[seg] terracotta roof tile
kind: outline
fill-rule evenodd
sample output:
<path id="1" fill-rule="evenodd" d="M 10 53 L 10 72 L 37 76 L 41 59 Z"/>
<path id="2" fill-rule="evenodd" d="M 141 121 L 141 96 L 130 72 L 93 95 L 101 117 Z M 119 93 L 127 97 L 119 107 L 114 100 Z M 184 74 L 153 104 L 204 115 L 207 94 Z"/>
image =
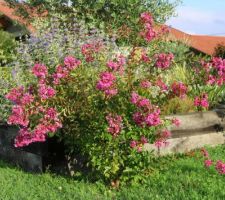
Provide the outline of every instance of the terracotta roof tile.
<path id="1" fill-rule="evenodd" d="M 169 37 L 174 39 L 175 40 L 180 40 L 180 41 L 184 40 L 188 41 L 188 45 L 197 50 L 204 53 L 209 55 L 213 55 L 215 50 L 215 47 L 219 44 L 223 44 L 223 42 L 225 46 L 225 36 L 217 36 L 199 35 L 194 35 L 188 34 L 173 28 L 171 28 L 171 32 Z"/>

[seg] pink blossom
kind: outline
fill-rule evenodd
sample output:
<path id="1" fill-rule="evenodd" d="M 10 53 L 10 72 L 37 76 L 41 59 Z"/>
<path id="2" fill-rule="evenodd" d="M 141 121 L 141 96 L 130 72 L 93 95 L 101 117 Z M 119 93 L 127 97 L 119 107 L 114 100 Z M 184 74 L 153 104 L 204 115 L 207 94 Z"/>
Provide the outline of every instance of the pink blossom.
<path id="1" fill-rule="evenodd" d="M 48 124 L 47 128 L 48 132 L 54 133 L 60 128 L 62 128 L 62 123 L 59 121 L 56 122 L 52 124 Z"/>
<path id="2" fill-rule="evenodd" d="M 149 99 L 147 99 L 143 98 L 142 100 L 141 98 L 139 102 L 138 100 L 137 106 L 141 108 L 141 107 L 145 108 L 149 108 L 151 104 L 150 103 Z"/>
<path id="3" fill-rule="evenodd" d="M 143 51 L 141 55 L 141 60 L 146 63 L 150 62 L 150 59 L 145 51 Z"/>
<path id="4" fill-rule="evenodd" d="M 53 83 L 57 85 L 58 83 L 59 85 L 60 79 L 67 77 L 69 74 L 69 69 L 67 67 L 59 65 L 58 67 L 57 65 L 56 72 L 52 75 L 53 79 Z"/>
<path id="5" fill-rule="evenodd" d="M 46 66 L 42 64 L 35 64 L 32 69 L 32 73 L 37 77 L 42 79 L 46 78 L 47 74 L 48 76 L 48 71 Z"/>
<path id="6" fill-rule="evenodd" d="M 177 97 L 183 98 L 185 97 L 188 89 L 186 85 L 181 82 L 174 82 L 171 87 L 174 95 L 179 96 Z"/>
<path id="7" fill-rule="evenodd" d="M 140 35 L 148 42 L 152 41 L 157 35 L 157 34 L 153 27 L 153 19 L 150 13 L 146 12 L 145 12 L 141 14 L 140 19 L 144 27 L 144 30 L 140 32 Z"/>
<path id="8" fill-rule="evenodd" d="M 224 174 L 225 174 L 225 163 L 224 163 L 220 160 L 218 162 L 217 160 L 216 166 L 216 170 L 219 172 L 217 173 Z"/>
<path id="9" fill-rule="evenodd" d="M 38 89 L 38 93 L 41 98 L 42 99 L 44 100 L 52 97 L 55 96 L 56 92 L 51 86 L 48 86 L 44 84 L 40 84 Z"/>
<path id="10" fill-rule="evenodd" d="M 140 85 L 141 88 L 147 88 L 151 87 L 151 82 L 150 82 L 146 80 L 145 80 L 141 82 Z"/>
<path id="11" fill-rule="evenodd" d="M 161 137 L 166 139 L 170 137 L 171 137 L 171 132 L 168 130 L 163 130 L 161 133 Z"/>
<path id="12" fill-rule="evenodd" d="M 110 88 L 113 84 L 116 79 L 116 77 L 110 72 L 102 72 L 100 75 L 100 80 L 98 82 L 96 87 L 98 88 L 96 89 L 103 90 L 103 91 Z"/>
<path id="13" fill-rule="evenodd" d="M 66 58 L 65 56 L 64 63 L 69 70 L 72 70 L 78 67 L 81 63 L 81 61 L 77 59 L 72 56 L 67 56 Z"/>
<path id="14" fill-rule="evenodd" d="M 137 141 L 133 140 L 130 142 L 130 147 L 133 148 L 135 148 L 137 145 Z"/>
<path id="15" fill-rule="evenodd" d="M 99 52 L 102 48 L 103 46 L 101 42 L 97 41 L 94 42 L 85 44 L 82 45 L 81 50 L 82 54 L 85 56 L 86 62 L 93 62 L 94 60 L 94 54 Z"/>
<path id="16" fill-rule="evenodd" d="M 12 113 L 9 117 L 7 121 L 8 125 L 9 124 L 21 125 L 25 127 L 28 126 L 29 122 L 29 121 L 25 113 L 25 111 L 23 107 L 18 105 L 14 105 L 16 106 L 13 106 L 12 111 Z"/>
<path id="17" fill-rule="evenodd" d="M 200 106 L 201 104 L 201 102 L 200 97 L 195 97 L 194 102 L 195 107 L 196 106 Z"/>
<path id="18" fill-rule="evenodd" d="M 202 148 L 201 151 L 202 155 L 206 158 L 210 157 L 209 156 L 208 151 L 206 149 Z"/>
<path id="19" fill-rule="evenodd" d="M 171 53 L 168 54 L 162 53 L 160 54 L 155 55 L 156 61 L 155 66 L 159 68 L 164 70 L 165 69 L 166 69 L 170 67 L 171 63 L 173 60 L 174 59 L 174 55 Z"/>
<path id="20" fill-rule="evenodd" d="M 124 71 L 124 66 L 126 62 L 126 60 L 124 56 L 122 55 L 118 55 L 115 60 L 116 61 L 109 60 L 107 63 L 107 67 L 113 71 L 118 72 L 122 75 Z"/>
<path id="21" fill-rule="evenodd" d="M 208 99 L 207 98 L 203 98 L 201 101 L 201 106 L 207 108 L 209 107 Z"/>
<path id="22" fill-rule="evenodd" d="M 34 96 L 28 93 L 25 93 L 21 99 L 21 103 L 22 105 L 26 105 L 32 103 L 34 100 Z"/>
<path id="23" fill-rule="evenodd" d="M 206 168 L 208 168 L 213 164 L 212 160 L 208 159 L 204 161 L 204 164 Z"/>
<path id="24" fill-rule="evenodd" d="M 136 105 L 140 99 L 141 98 L 136 92 L 132 92 L 131 96 L 131 100 L 130 100 L 132 104 Z"/>
<path id="25" fill-rule="evenodd" d="M 155 141 L 154 144 L 157 148 L 160 148 L 164 146 L 164 144 L 162 140 L 160 139 L 159 139 Z"/>
<path id="26" fill-rule="evenodd" d="M 141 139 L 141 143 L 144 144 L 148 143 L 148 139 L 146 137 L 142 136 Z"/>
<path id="27" fill-rule="evenodd" d="M 114 88 L 115 89 L 108 89 L 104 91 L 106 96 L 109 97 L 111 97 L 117 95 L 118 91 L 118 90 Z"/>
<path id="28" fill-rule="evenodd" d="M 145 119 L 145 122 L 147 126 L 159 126 L 157 125 L 161 124 L 160 115 L 160 111 L 158 108 L 158 110 L 148 114 L 147 115 Z"/>
<path id="29" fill-rule="evenodd" d="M 56 110 L 53 108 L 48 108 L 45 112 L 44 118 L 46 119 L 50 119 L 53 120 L 57 119 L 58 114 Z"/>
<path id="30" fill-rule="evenodd" d="M 212 85 L 216 83 L 216 79 L 213 75 L 209 75 L 208 78 L 208 79 L 206 83 L 210 85 Z"/>
<path id="31" fill-rule="evenodd" d="M 142 146 L 138 146 L 137 151 L 138 153 L 142 152 Z"/>
<path id="32" fill-rule="evenodd" d="M 178 127 L 179 127 L 181 123 L 179 119 L 175 118 L 172 119 L 172 124 L 173 124 Z"/>
<path id="33" fill-rule="evenodd" d="M 158 79 L 155 84 L 157 85 L 155 86 L 158 86 L 161 90 L 162 92 L 166 92 L 168 90 L 168 86 L 161 80 L 163 79 Z"/>
<path id="34" fill-rule="evenodd" d="M 141 112 L 137 112 L 133 114 L 133 119 L 135 123 L 139 126 L 143 126 L 145 122 L 145 117 Z"/>
<path id="35" fill-rule="evenodd" d="M 209 106 L 208 99 L 208 95 L 204 93 L 205 94 L 201 94 L 199 97 L 195 97 L 194 101 L 194 105 L 198 107 L 208 108 Z"/>
<path id="36" fill-rule="evenodd" d="M 19 134 L 16 136 L 14 146 L 17 147 L 21 147 L 29 145 L 31 142 L 32 144 L 32 137 L 33 137 L 31 133 L 29 132 L 27 128 L 22 128 L 24 129 L 20 129 Z"/>
<path id="37" fill-rule="evenodd" d="M 150 101 L 148 100 L 150 99 L 147 99 L 138 95 L 137 93 L 133 92 L 132 92 L 131 96 L 131 100 L 130 100 L 132 104 L 133 104 L 140 108 L 145 108 L 150 109 L 151 105 Z"/>
<path id="38" fill-rule="evenodd" d="M 17 104 L 19 104 L 23 95 L 24 91 L 24 87 L 16 87 L 18 88 L 13 88 L 5 97 L 9 100 Z"/>
<path id="39" fill-rule="evenodd" d="M 118 67 L 119 67 L 117 62 L 114 62 L 110 60 L 110 61 L 107 62 L 107 67 L 112 70 L 115 71 L 117 71 Z"/>
<path id="40" fill-rule="evenodd" d="M 153 28 L 148 28 L 145 33 L 145 40 L 148 42 L 152 41 L 157 35 L 157 34 Z"/>
<path id="41" fill-rule="evenodd" d="M 144 12 L 140 14 L 142 15 L 140 17 L 143 22 L 143 23 L 147 23 L 152 24 L 153 23 L 153 19 L 152 15 L 148 12 Z"/>
<path id="42" fill-rule="evenodd" d="M 121 131 L 122 127 L 122 117 L 118 115 L 108 114 L 106 117 L 106 119 L 108 123 L 109 127 L 108 128 L 108 132 L 112 134 L 114 136 L 118 136 Z"/>

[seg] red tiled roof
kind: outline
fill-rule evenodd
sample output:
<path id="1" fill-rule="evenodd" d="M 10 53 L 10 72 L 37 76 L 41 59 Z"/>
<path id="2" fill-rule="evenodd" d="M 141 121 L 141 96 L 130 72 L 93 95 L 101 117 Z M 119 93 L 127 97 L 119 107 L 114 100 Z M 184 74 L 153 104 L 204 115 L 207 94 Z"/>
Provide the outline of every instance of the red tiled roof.
<path id="1" fill-rule="evenodd" d="M 197 50 L 204 53 L 209 55 L 213 55 L 215 50 L 215 46 L 216 48 L 218 44 L 224 44 L 225 46 L 225 36 L 216 36 L 198 35 L 194 35 L 188 34 L 173 28 L 171 28 L 170 37 L 174 39 L 174 40 L 178 40 L 182 41 L 184 40 L 188 42 L 188 45 Z"/>

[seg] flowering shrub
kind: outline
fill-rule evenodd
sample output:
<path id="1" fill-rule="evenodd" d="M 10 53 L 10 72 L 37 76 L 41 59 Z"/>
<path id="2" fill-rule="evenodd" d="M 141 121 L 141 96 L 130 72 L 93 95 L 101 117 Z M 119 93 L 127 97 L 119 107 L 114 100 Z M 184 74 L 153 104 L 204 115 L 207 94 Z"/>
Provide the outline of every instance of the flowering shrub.
<path id="1" fill-rule="evenodd" d="M 217 59 L 207 64 L 203 64 L 198 68 L 194 68 L 191 72 L 199 74 L 198 79 L 191 80 L 189 85 L 179 82 L 168 83 L 163 75 L 173 67 L 174 57 L 171 53 L 154 53 L 152 49 L 150 50 L 134 46 L 126 56 L 120 51 L 115 52 L 114 46 L 107 42 L 102 38 L 93 40 L 92 34 L 76 38 L 75 50 L 65 48 L 69 51 L 64 51 L 65 57 L 51 56 L 50 62 L 41 50 L 43 57 L 38 54 L 28 54 L 34 56 L 35 61 L 31 59 L 33 68 L 25 67 L 30 71 L 31 77 L 35 78 L 29 86 L 13 88 L 5 97 L 14 103 L 12 113 L 8 119 L 8 123 L 20 126 L 19 134 L 15 140 L 15 146 L 19 147 L 28 145 L 33 142 L 40 142 L 45 141 L 47 137 L 56 134 L 64 141 L 70 153 L 79 152 L 85 156 L 96 178 L 101 178 L 112 183 L 120 181 L 127 182 L 131 180 L 136 181 L 144 180 L 151 171 L 151 153 L 145 150 L 145 143 L 155 144 L 159 149 L 167 145 L 167 139 L 172 135 L 166 128 L 172 124 L 178 126 L 180 122 L 176 119 L 168 120 L 162 115 L 163 109 L 170 99 L 177 98 L 183 99 L 189 95 L 195 103 L 196 109 L 200 107 L 207 107 L 207 98 L 202 87 L 209 83 L 203 77 L 216 74 L 214 78 L 220 80 L 223 73 L 223 61 Z M 140 29 L 139 37 L 146 42 L 151 42 L 160 37 L 161 33 L 155 31 L 152 25 L 153 21 L 152 16 L 146 12 L 140 16 L 139 25 Z M 50 45 L 46 50 L 47 56 L 51 54 L 49 48 L 54 46 Z M 209 70 L 210 65 L 216 66 Z M 195 87 L 198 92 L 192 92 Z"/>

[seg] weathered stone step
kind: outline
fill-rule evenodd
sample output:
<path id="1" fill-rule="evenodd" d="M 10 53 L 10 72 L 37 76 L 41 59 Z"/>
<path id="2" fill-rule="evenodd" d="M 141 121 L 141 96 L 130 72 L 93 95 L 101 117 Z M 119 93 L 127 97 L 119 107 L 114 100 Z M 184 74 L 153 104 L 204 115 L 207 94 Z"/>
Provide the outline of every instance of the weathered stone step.
<path id="1" fill-rule="evenodd" d="M 168 141 L 169 145 L 165 147 L 159 149 L 152 144 L 146 144 L 145 149 L 152 151 L 152 150 L 158 155 L 164 155 L 174 153 L 184 153 L 196 149 L 203 147 L 207 145 L 212 146 L 220 145 L 225 143 L 225 138 L 224 134 L 225 122 L 218 111 L 210 111 L 206 112 L 192 113 L 181 115 L 166 116 L 170 119 L 175 118 L 179 119 L 181 123 L 179 127 L 172 126 L 168 128 L 171 131 L 172 135 Z"/>

